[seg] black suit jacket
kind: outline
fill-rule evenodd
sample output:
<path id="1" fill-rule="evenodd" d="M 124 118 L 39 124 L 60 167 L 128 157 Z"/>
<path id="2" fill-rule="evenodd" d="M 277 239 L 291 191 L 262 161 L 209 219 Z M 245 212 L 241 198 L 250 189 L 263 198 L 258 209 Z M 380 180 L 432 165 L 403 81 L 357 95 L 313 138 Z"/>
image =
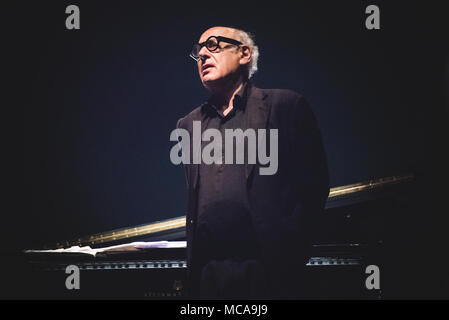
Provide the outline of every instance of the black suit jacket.
<path id="1" fill-rule="evenodd" d="M 252 222 L 262 254 L 262 263 L 269 274 L 267 280 L 273 298 L 284 298 L 295 297 L 300 290 L 301 282 L 301 272 L 307 257 L 307 248 L 312 235 L 314 226 L 320 219 L 329 191 L 329 181 L 327 163 L 320 132 L 315 118 L 305 99 L 300 95 L 290 90 L 272 89 L 260 89 L 249 83 L 248 97 L 243 131 L 248 128 L 259 129 L 278 129 L 278 172 L 273 175 L 259 175 L 259 164 L 246 164 L 247 189 Z M 196 223 L 199 164 L 186 164 L 185 169 L 188 192 L 188 205 L 186 218 L 188 277 L 190 281 L 188 285 L 192 294 L 196 293 L 199 271 L 196 264 L 197 260 L 195 248 L 195 233 Z M 178 121 L 177 127 L 186 129 L 192 138 L 193 121 L 201 121 L 203 132 L 208 120 L 206 104 L 203 104 Z M 191 158 L 193 157 L 191 144 Z"/>

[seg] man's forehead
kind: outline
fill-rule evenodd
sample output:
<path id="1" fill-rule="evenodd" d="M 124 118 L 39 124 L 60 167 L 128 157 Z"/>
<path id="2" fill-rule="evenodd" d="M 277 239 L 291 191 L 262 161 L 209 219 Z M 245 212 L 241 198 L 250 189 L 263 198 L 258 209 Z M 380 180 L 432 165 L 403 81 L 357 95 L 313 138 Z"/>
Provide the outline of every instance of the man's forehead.
<path id="1" fill-rule="evenodd" d="M 207 30 L 202 34 L 200 39 L 199 42 L 202 42 L 206 40 L 211 36 L 221 36 L 228 37 L 232 38 L 238 30 L 228 27 L 212 27 Z"/>

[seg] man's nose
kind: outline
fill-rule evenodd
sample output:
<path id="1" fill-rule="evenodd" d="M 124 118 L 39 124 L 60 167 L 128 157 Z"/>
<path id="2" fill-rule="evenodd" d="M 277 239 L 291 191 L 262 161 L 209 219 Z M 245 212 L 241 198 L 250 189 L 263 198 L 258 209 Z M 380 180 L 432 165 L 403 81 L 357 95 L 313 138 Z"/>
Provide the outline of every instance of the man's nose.
<path id="1" fill-rule="evenodd" d="M 210 53 L 206 47 L 204 45 L 200 50 L 198 54 L 198 55 L 200 59 L 200 60 L 205 61 L 209 56 L 210 58 Z"/>

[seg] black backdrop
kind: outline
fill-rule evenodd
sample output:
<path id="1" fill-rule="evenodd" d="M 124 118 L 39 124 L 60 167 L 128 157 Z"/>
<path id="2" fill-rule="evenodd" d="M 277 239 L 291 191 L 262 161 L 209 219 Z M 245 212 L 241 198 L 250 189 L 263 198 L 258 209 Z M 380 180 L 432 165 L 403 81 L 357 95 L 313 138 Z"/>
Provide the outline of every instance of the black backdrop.
<path id="1" fill-rule="evenodd" d="M 15 98 L 4 103 L 20 113 L 18 126 L 8 132 L 10 138 L 23 138 L 23 181 L 15 177 L 20 182 L 14 209 L 3 216 L 5 247 L 35 247 L 45 243 L 185 215 L 186 198 L 183 171 L 169 161 L 170 142 L 169 135 L 177 120 L 206 99 L 193 62 L 188 56 L 192 45 L 206 28 L 215 25 L 236 26 L 255 33 L 260 52 L 259 70 L 254 77 L 255 84 L 263 88 L 289 88 L 302 93 L 309 101 L 319 121 L 328 157 L 332 187 L 391 175 L 411 172 L 428 177 L 433 184 L 443 181 L 444 161 L 442 157 L 447 145 L 443 133 L 447 124 L 446 94 L 448 69 L 448 12 L 441 1 L 374 1 L 308 1 L 255 3 L 222 2 L 218 4 L 187 2 L 183 4 L 142 1 L 18 1 L 2 6 L 5 50 L 12 55 L 6 60 L 8 83 L 5 93 L 14 92 Z M 365 28 L 365 7 L 370 4 L 378 4 L 381 15 L 381 30 L 370 31 Z M 65 29 L 65 7 L 70 4 L 78 5 L 81 12 L 81 30 Z"/>

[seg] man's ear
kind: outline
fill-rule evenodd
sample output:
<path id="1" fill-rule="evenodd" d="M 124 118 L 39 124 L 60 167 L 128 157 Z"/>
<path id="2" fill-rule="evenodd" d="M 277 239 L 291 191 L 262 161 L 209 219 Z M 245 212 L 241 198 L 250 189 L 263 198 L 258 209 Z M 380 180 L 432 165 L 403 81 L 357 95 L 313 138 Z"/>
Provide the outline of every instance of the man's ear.
<path id="1" fill-rule="evenodd" d="M 249 46 L 243 45 L 241 47 L 241 54 L 240 63 L 241 65 L 245 65 L 249 63 L 251 60 L 251 50 Z"/>

